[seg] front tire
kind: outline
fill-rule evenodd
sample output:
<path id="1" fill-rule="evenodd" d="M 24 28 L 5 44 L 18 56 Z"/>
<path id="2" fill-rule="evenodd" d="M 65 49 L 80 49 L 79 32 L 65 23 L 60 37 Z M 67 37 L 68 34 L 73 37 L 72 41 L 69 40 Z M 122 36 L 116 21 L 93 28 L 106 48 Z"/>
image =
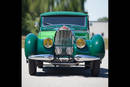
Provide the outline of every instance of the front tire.
<path id="1" fill-rule="evenodd" d="M 85 61 L 85 69 L 89 69 L 90 67 L 91 61 Z"/>
<path id="2" fill-rule="evenodd" d="M 35 75 L 36 73 L 36 67 L 37 69 L 36 65 L 36 61 L 34 60 L 29 59 L 29 74 L 31 75 Z"/>
<path id="3" fill-rule="evenodd" d="M 37 61 L 37 64 L 38 68 L 43 68 L 43 61 Z"/>
<path id="4" fill-rule="evenodd" d="M 101 61 L 97 60 L 92 62 L 91 73 L 92 76 L 99 76 L 100 72 L 100 65 Z"/>

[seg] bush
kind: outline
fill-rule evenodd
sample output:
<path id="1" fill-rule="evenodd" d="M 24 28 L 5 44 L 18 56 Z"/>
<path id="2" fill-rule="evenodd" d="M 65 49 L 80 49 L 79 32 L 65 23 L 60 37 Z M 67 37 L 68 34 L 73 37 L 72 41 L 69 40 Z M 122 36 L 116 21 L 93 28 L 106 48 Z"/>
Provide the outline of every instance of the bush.
<path id="1" fill-rule="evenodd" d="M 39 17 L 34 18 L 34 21 L 32 17 L 28 12 L 25 17 L 26 18 L 22 18 L 22 35 L 27 35 L 25 34 L 32 33 L 37 34 L 39 30 L 39 29 L 34 26 L 35 22 L 38 22 L 39 21 Z"/>

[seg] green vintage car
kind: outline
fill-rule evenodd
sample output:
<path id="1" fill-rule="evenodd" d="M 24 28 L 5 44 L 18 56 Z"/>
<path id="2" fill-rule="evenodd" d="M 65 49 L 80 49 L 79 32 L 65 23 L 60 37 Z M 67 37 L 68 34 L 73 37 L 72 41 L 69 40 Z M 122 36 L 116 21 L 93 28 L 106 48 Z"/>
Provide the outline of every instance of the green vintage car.
<path id="1" fill-rule="evenodd" d="M 100 65 L 105 53 L 104 42 L 104 41 L 101 35 L 97 34 L 96 34 L 91 37 L 90 36 L 89 29 L 89 25 L 88 14 L 86 13 L 77 12 L 63 11 L 59 11 L 55 12 L 48 12 L 40 14 L 40 30 L 37 36 L 32 33 L 31 33 L 26 36 L 25 43 L 25 55 L 29 65 L 29 74 L 31 75 L 35 75 L 37 71 L 37 67 L 42 68 L 43 68 L 45 62 L 51 63 L 54 67 L 66 65 L 71 66 L 77 66 L 81 63 L 84 63 L 85 69 L 90 69 L 91 71 L 91 75 L 94 76 L 98 76 L 100 72 Z"/>

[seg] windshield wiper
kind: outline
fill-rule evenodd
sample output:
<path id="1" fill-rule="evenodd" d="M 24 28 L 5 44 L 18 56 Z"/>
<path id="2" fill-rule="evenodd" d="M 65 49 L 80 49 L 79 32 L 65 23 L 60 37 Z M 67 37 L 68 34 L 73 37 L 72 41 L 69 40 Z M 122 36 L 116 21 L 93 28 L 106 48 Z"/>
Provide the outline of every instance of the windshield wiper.
<path id="1" fill-rule="evenodd" d="M 66 24 L 64 25 L 69 25 L 71 27 L 76 27 L 74 26 L 78 27 L 81 27 L 81 25 L 75 24 Z"/>
<path id="2" fill-rule="evenodd" d="M 46 22 L 43 23 L 46 25 L 53 25 L 53 24 Z"/>

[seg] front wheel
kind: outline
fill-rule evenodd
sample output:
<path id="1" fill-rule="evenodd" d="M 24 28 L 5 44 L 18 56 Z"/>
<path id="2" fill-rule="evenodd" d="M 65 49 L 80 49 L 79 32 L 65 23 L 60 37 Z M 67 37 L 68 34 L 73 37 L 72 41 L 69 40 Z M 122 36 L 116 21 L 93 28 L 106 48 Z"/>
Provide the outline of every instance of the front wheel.
<path id="1" fill-rule="evenodd" d="M 38 68 L 43 68 L 43 62 L 41 61 L 37 61 L 37 64 Z"/>
<path id="2" fill-rule="evenodd" d="M 92 76 L 98 76 L 100 72 L 100 65 L 101 61 L 97 60 L 92 62 L 91 73 Z"/>
<path id="3" fill-rule="evenodd" d="M 90 67 L 91 61 L 85 61 L 85 69 L 89 69 Z"/>
<path id="4" fill-rule="evenodd" d="M 34 60 L 29 59 L 28 63 L 29 61 L 29 74 L 31 75 L 35 75 L 36 73 L 36 67 L 37 69 L 36 65 L 36 61 Z"/>

